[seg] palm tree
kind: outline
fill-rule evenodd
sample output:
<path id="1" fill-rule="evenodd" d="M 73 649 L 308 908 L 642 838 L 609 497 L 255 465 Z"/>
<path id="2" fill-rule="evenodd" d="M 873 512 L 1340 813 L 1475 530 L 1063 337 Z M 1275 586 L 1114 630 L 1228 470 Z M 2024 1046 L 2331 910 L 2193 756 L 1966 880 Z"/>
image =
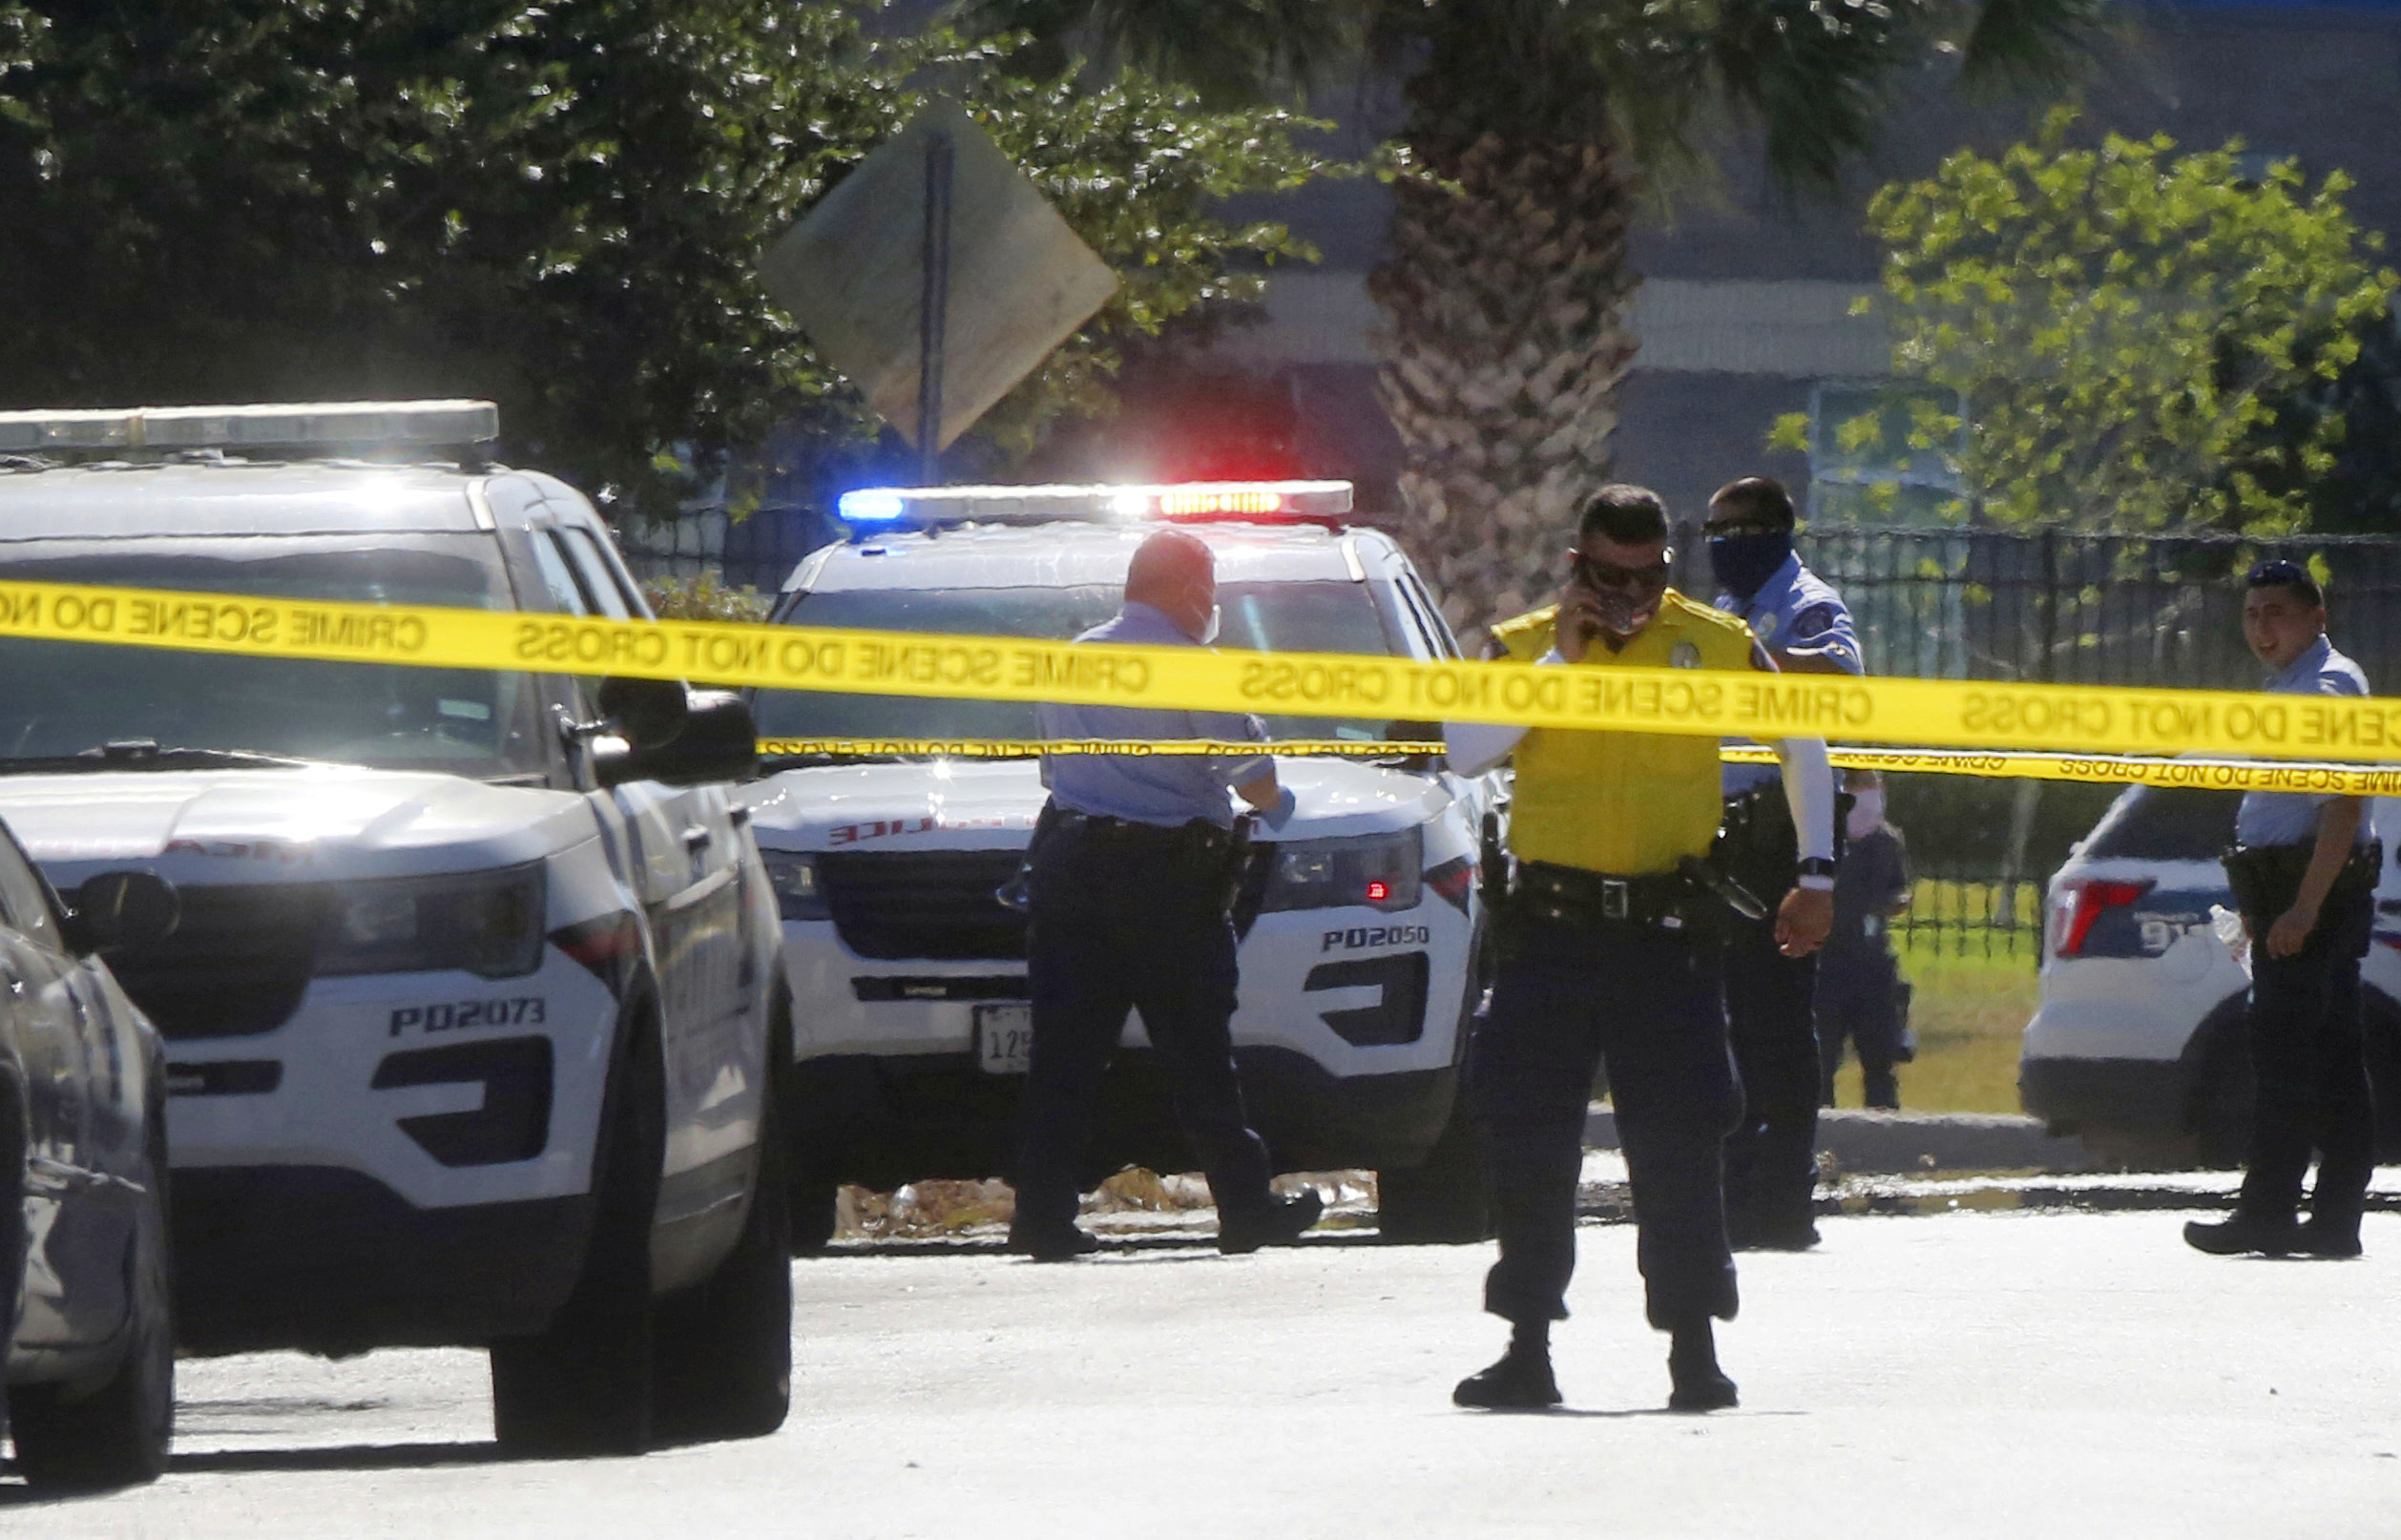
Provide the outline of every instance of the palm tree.
<path id="1" fill-rule="evenodd" d="M 1962 85 L 2005 88 L 2056 81 L 2103 24 L 2109 0 L 966 0 L 975 24 L 1029 31 L 1055 63 L 1077 52 L 1180 76 L 1217 95 L 1301 90 L 1330 62 L 1366 52 L 1381 67 L 1408 72 L 1409 110 L 1389 255 L 1369 281 L 1388 322 L 1379 343 L 1381 394 L 1409 455 L 1402 482 L 1420 554 L 1455 627 L 1515 612 L 1551 586 L 1559 531 L 1581 495 L 1609 477 L 1617 390 L 1638 349 L 1625 315 L 1639 278 L 1628 266 L 1627 239 L 1653 178 L 1696 164 L 1728 117 L 1757 125 L 1771 171 L 1789 185 L 1831 186 L 1848 158 L 1869 146 L 1899 73 L 1943 50 L 1955 56 Z"/>

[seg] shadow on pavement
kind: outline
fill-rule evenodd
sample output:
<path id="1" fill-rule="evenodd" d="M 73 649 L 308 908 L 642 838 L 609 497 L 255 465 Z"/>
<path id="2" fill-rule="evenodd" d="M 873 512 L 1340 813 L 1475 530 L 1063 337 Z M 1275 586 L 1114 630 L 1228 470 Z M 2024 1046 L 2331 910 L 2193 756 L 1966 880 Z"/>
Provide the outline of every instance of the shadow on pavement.
<path id="1" fill-rule="evenodd" d="M 280 1448 L 255 1448 L 171 1454 L 169 1474 L 365 1471 L 434 1468 L 501 1463 L 512 1458 L 496 1442 L 476 1443 L 414 1443 Z"/>
<path id="2" fill-rule="evenodd" d="M 166 1474 L 357 1471 L 434 1468 L 496 1463 L 508 1458 L 496 1443 L 429 1443 L 296 1448 L 263 1448 L 170 1454 Z M 118 1494 L 127 1488 L 82 1490 L 40 1490 L 17 1482 L 0 1486 L 0 1509 L 52 1506 L 103 1499 Z M 13 1476 L 16 1468 L 11 1461 L 4 1467 Z"/>

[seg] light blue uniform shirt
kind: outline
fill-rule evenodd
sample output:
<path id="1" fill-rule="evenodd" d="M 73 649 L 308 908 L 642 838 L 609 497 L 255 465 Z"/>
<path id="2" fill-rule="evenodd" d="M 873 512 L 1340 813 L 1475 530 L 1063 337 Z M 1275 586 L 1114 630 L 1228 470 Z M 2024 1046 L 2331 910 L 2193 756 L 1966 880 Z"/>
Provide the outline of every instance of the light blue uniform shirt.
<path id="1" fill-rule="evenodd" d="M 2253 791 L 2244 795 L 2236 819 L 2236 842 L 2248 847 L 2315 843 L 2320 808 L 2331 799 L 2328 795 Z M 2353 660 L 2334 650 L 2323 635 L 2285 669 L 2269 676 L 2265 688 L 2270 694 L 2366 697 L 2371 694 L 2363 672 Z M 2371 836 L 2369 819 L 2362 817 L 2354 843 L 2364 845 Z"/>
<path id="2" fill-rule="evenodd" d="M 1227 791 L 1273 768 L 1269 757 L 1046 755 L 1042 777 L 1056 805 L 1075 812 L 1175 828 L 1199 819 L 1230 830 L 1235 817 Z M 1256 716 L 1152 708 L 1043 703 L 1036 708 L 1039 732 L 1044 739 L 1264 741 L 1268 735 Z M 1148 604 L 1128 601 L 1115 618 L 1077 636 L 1076 642 L 1193 647 L 1199 645 L 1163 613 Z"/>
<path id="3" fill-rule="evenodd" d="M 1741 616 L 1764 647 L 1775 653 L 1827 658 L 1850 676 L 1865 673 L 1851 615 L 1835 589 L 1806 568 L 1797 553 L 1790 555 L 1746 602 L 1723 592 L 1714 600 L 1717 610 Z M 1723 792 L 1729 796 L 1739 795 L 1780 779 L 1777 765 L 1729 764 L 1723 768 Z M 1748 739 L 1734 739 L 1728 743 L 1749 743 Z"/>

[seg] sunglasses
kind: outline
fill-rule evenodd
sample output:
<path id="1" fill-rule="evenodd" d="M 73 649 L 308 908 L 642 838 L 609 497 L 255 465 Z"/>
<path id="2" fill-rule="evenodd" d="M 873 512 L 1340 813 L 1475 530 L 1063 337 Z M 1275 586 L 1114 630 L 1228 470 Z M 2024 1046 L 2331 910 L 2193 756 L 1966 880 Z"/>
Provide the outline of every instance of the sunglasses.
<path id="1" fill-rule="evenodd" d="M 1639 590 L 1663 590 L 1670 580 L 1672 552 L 1652 566 L 1631 567 L 1598 561 L 1579 551 L 1568 551 L 1574 577 L 1586 586 L 1597 589 L 1626 588 Z"/>
<path id="2" fill-rule="evenodd" d="M 1737 517 L 1722 521 L 1710 521 L 1702 527 L 1702 536 L 1712 539 L 1724 537 L 1779 533 L 1784 531 L 1784 526 L 1773 522 Z"/>

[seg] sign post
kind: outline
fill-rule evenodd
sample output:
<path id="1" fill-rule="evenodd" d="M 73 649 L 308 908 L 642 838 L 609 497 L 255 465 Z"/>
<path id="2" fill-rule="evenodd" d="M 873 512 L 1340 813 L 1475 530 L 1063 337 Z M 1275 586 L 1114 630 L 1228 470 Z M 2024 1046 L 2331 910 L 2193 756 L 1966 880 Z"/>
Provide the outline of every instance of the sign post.
<path id="1" fill-rule="evenodd" d="M 944 372 L 950 266 L 951 201 L 955 151 L 950 132 L 939 130 L 930 135 L 925 154 L 925 198 L 917 446 L 920 458 L 920 485 L 939 486 Z"/>

